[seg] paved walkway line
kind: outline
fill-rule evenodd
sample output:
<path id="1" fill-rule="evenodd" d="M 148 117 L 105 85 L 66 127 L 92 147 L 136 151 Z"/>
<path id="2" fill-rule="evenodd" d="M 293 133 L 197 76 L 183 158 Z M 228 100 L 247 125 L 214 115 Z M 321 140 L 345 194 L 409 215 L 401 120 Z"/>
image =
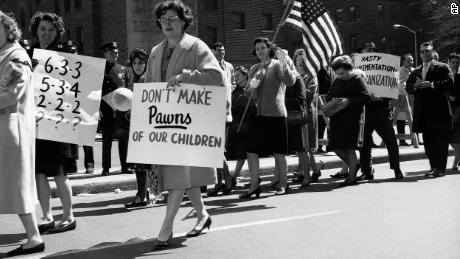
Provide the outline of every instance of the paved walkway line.
<path id="1" fill-rule="evenodd" d="M 292 217 L 288 217 L 268 220 L 261 221 L 257 221 L 240 224 L 231 225 L 218 227 L 214 227 L 207 232 L 211 232 L 218 231 L 223 231 L 227 230 L 234 229 L 249 227 L 253 226 L 270 224 L 275 223 L 284 222 L 288 221 L 299 220 L 316 217 L 332 215 L 341 213 L 339 212 L 341 211 L 326 211 L 328 212 L 323 212 L 311 214 Z M 186 235 L 186 233 L 179 233 L 174 235 L 174 237 L 181 237 Z"/>

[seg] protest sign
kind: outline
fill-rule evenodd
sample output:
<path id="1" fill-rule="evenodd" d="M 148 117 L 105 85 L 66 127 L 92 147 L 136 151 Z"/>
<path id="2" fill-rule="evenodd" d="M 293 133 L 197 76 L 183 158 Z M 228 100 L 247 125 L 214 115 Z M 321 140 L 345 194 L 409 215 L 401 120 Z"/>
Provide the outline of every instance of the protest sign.
<path id="1" fill-rule="evenodd" d="M 38 64 L 34 69 L 33 76 L 36 110 L 36 120 L 37 128 L 36 137 L 40 139 L 93 146 L 98 122 L 102 83 L 104 74 L 105 63 L 104 59 L 40 49 L 35 49 L 33 58 L 37 60 Z"/>
<path id="2" fill-rule="evenodd" d="M 398 71 L 401 57 L 393 55 L 381 53 L 364 53 L 362 54 L 358 54 L 353 57 L 355 68 L 360 69 L 365 72 L 366 76 L 365 80 L 369 91 L 375 94 L 376 97 L 384 97 L 397 99 L 399 90 L 398 85 L 399 78 Z"/>
<path id="3" fill-rule="evenodd" d="M 180 87 L 168 88 L 166 83 L 145 83 L 143 84 L 134 84 L 128 150 L 128 162 L 136 163 L 206 167 L 222 168 L 223 164 L 225 141 L 226 106 L 226 87 L 204 86 L 183 83 Z"/>

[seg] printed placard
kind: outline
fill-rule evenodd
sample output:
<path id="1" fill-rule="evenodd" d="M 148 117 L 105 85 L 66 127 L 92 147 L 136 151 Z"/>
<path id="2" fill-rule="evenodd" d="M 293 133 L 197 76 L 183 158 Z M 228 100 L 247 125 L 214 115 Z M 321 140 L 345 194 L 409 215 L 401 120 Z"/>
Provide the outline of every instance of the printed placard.
<path id="1" fill-rule="evenodd" d="M 225 141 L 226 101 L 226 88 L 224 87 L 183 84 L 179 87 L 173 88 L 168 88 L 166 83 L 144 83 L 142 84 L 134 84 L 133 99 L 132 103 L 129 140 L 127 161 L 133 163 L 192 166 L 222 168 L 223 164 Z"/>
<path id="2" fill-rule="evenodd" d="M 376 97 L 384 97 L 396 99 L 398 98 L 399 88 L 398 89 L 399 79 L 398 71 L 401 57 L 393 55 L 381 53 L 364 53 L 362 54 L 357 54 L 354 58 L 354 63 L 355 67 L 364 71 L 366 75 L 365 81 L 366 81 L 368 89 L 371 93 L 374 93 Z"/>
<path id="3" fill-rule="evenodd" d="M 98 58 L 47 50 L 35 49 L 33 58 L 37 60 L 38 64 L 34 69 L 33 76 L 35 96 L 36 112 L 37 138 L 47 140 L 92 146 L 94 142 L 99 116 L 99 108 L 101 97 L 101 89 L 103 80 L 105 64 L 105 60 Z"/>

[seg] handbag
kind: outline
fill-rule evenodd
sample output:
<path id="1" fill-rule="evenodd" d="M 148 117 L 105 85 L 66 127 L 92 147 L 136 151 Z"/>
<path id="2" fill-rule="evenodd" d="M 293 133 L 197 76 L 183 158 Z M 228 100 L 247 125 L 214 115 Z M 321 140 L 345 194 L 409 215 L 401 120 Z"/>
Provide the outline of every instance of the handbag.
<path id="1" fill-rule="evenodd" d="M 288 127 L 289 126 L 296 126 L 305 125 L 308 121 L 308 111 L 305 109 L 304 109 L 300 111 L 288 111 L 287 120 Z"/>
<path id="2" fill-rule="evenodd" d="M 342 99 L 336 98 L 337 99 L 333 99 L 324 104 L 323 109 L 323 114 L 327 117 L 331 117 L 347 107 L 348 105 L 347 103 L 342 101 Z"/>

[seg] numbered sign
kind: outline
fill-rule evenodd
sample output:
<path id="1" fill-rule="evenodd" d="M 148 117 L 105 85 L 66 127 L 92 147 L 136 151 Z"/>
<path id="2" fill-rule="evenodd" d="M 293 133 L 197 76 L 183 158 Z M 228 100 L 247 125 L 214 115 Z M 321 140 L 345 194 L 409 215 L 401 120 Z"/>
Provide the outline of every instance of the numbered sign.
<path id="1" fill-rule="evenodd" d="M 134 85 L 133 98 L 131 113 L 130 130 L 127 162 L 151 164 L 192 166 L 222 168 L 223 164 L 225 141 L 226 101 L 226 88 L 217 86 L 203 86 L 188 84 L 183 84 L 175 90 L 166 87 L 167 83 L 145 83 Z"/>
<path id="2" fill-rule="evenodd" d="M 34 69 L 33 77 L 35 94 L 37 133 L 36 136 L 40 139 L 93 146 L 98 122 L 101 91 L 104 73 L 105 63 L 104 59 L 40 49 L 35 49 L 33 58 L 37 60 L 38 64 Z"/>

